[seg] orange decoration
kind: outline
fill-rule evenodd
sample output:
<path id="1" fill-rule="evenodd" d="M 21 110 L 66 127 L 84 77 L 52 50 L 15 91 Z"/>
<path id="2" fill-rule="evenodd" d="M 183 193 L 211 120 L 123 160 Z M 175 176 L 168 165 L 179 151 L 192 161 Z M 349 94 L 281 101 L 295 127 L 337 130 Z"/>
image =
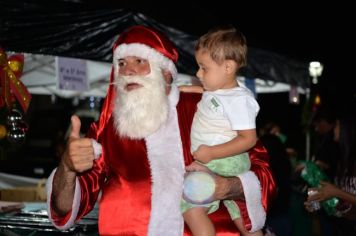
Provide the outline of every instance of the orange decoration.
<path id="1" fill-rule="evenodd" d="M 0 125 L 0 140 L 4 138 L 6 136 L 7 132 L 6 127 L 4 125 Z"/>
<path id="2" fill-rule="evenodd" d="M 321 101 L 321 99 L 319 95 L 316 95 L 315 98 L 315 102 L 314 100 L 315 105 L 320 105 Z"/>

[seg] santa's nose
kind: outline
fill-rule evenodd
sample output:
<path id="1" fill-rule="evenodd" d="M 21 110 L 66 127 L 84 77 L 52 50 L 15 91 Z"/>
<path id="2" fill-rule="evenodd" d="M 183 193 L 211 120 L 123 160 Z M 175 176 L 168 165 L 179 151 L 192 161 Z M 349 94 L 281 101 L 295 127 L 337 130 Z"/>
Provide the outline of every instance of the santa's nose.
<path id="1" fill-rule="evenodd" d="M 128 64 L 128 65 L 123 66 L 125 67 L 120 68 L 120 74 L 125 75 L 123 76 L 128 76 L 137 75 L 137 71 L 135 66 L 133 65 Z"/>

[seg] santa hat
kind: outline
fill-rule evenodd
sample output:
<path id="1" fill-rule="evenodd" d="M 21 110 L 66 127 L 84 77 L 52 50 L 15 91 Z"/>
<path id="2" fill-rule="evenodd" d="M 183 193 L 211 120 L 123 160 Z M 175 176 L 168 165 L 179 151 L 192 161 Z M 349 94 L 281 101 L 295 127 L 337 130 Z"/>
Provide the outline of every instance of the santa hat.
<path id="1" fill-rule="evenodd" d="M 116 92 L 112 83 L 114 79 L 115 72 L 118 72 L 118 59 L 128 56 L 135 56 L 146 59 L 151 62 L 153 62 L 161 68 L 171 72 L 173 79 L 177 78 L 177 71 L 175 64 L 178 59 L 178 53 L 174 45 L 168 38 L 158 31 L 144 26 L 137 25 L 128 29 L 121 34 L 115 43 L 113 49 L 113 66 L 111 71 L 109 88 L 104 102 L 99 120 L 99 124 L 97 128 L 97 135 L 98 137 L 111 117 L 112 111 L 113 101 L 116 96 Z"/>
<path id="2" fill-rule="evenodd" d="M 114 61 L 115 71 L 118 71 L 118 59 L 123 58 L 127 56 L 136 56 L 147 60 L 153 62 L 161 68 L 169 71 L 172 75 L 174 80 L 177 76 L 177 70 L 175 64 L 178 59 L 178 54 L 176 49 L 172 42 L 165 36 L 160 32 L 151 28 L 146 28 L 148 27 L 138 25 L 130 28 L 121 34 L 116 42 L 114 46 L 114 54 L 113 59 Z"/>

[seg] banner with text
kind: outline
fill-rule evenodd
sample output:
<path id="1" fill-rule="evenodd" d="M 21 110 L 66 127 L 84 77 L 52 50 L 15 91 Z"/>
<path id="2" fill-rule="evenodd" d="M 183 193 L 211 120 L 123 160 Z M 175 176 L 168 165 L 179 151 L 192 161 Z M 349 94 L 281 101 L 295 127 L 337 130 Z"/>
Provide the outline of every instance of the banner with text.
<path id="1" fill-rule="evenodd" d="M 56 57 L 57 75 L 57 85 L 58 89 L 63 90 L 85 91 L 89 89 L 89 84 L 87 76 L 87 68 L 86 61 L 81 59 L 77 59 L 64 57 Z"/>

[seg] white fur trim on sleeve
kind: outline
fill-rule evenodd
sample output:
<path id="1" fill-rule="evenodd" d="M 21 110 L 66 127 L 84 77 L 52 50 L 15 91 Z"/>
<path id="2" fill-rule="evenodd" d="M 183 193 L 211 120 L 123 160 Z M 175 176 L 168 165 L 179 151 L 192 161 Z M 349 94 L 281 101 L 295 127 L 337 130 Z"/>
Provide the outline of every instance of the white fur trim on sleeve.
<path id="1" fill-rule="evenodd" d="M 62 230 L 66 230 L 70 228 L 70 227 L 74 225 L 74 222 L 77 217 L 79 209 L 80 204 L 81 192 L 80 184 L 79 183 L 78 178 L 76 178 L 75 192 L 73 201 L 72 206 L 72 210 L 71 215 L 69 219 L 66 224 L 62 226 L 56 225 L 51 215 L 51 202 L 52 188 L 54 175 L 57 169 L 54 169 L 48 179 L 47 182 L 46 186 L 47 190 L 47 208 L 48 216 L 50 220 L 57 229 Z"/>
<path id="2" fill-rule="evenodd" d="M 254 232 L 263 228 L 266 218 L 266 213 L 262 205 L 261 190 L 260 182 L 256 176 L 252 171 L 248 171 L 239 175 L 238 176 L 241 181 L 243 188 L 246 204 L 247 211 L 251 222 L 251 228 L 250 232 Z"/>
<path id="3" fill-rule="evenodd" d="M 101 144 L 96 141 L 95 139 L 91 139 L 93 148 L 94 149 L 94 153 L 95 159 L 97 159 L 101 156 L 102 152 L 102 148 Z"/>

